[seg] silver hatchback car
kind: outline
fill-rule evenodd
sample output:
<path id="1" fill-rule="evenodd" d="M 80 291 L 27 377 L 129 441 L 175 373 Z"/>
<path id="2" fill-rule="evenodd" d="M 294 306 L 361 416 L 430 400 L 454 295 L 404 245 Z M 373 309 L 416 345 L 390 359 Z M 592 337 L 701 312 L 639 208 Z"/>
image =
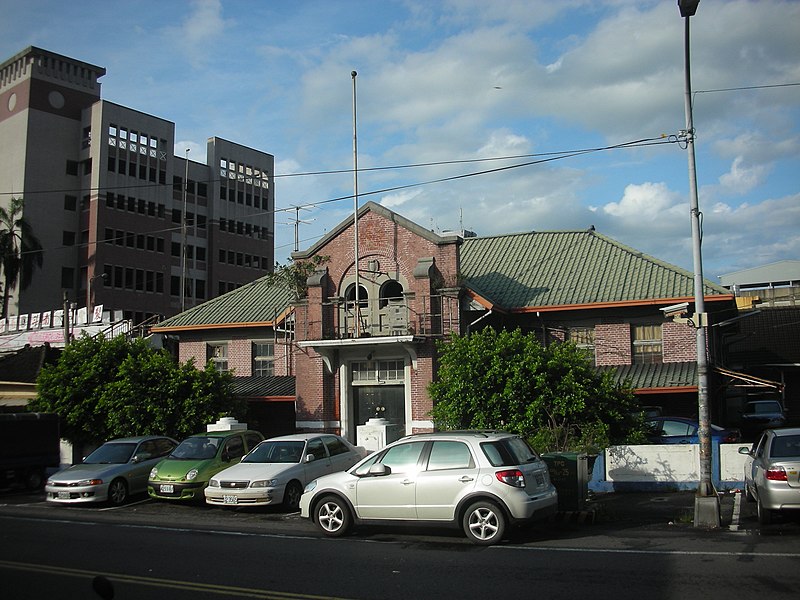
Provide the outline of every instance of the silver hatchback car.
<path id="1" fill-rule="evenodd" d="M 738 452 L 749 457 L 744 466 L 745 494 L 748 501 L 757 501 L 757 511 L 760 524 L 765 525 L 770 523 L 775 512 L 791 510 L 800 511 L 800 428 L 766 429 L 752 449 L 741 447 Z"/>
<path id="2" fill-rule="evenodd" d="M 550 479 L 546 464 L 521 437 L 504 432 L 474 431 L 452 431 L 408 436 L 369 456 L 347 471 L 325 476 L 308 483 L 300 502 L 301 516 L 313 520 L 326 536 L 345 535 L 355 523 L 387 521 L 451 523 L 462 528 L 469 540 L 478 545 L 492 545 L 502 539 L 508 524 L 530 521 L 554 515 L 557 511 L 557 492 Z"/>

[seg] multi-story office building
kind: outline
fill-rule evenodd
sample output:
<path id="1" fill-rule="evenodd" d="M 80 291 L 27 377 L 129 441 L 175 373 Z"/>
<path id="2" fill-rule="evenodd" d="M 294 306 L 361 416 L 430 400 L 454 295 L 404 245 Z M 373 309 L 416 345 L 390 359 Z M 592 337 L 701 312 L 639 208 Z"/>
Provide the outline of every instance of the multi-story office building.
<path id="1" fill-rule="evenodd" d="M 7 207 L 12 197 L 24 198 L 24 216 L 44 249 L 42 265 L 26 289 L 12 289 L 8 315 L 51 310 L 62 306 L 64 293 L 79 307 L 105 305 L 137 323 L 155 315 L 169 316 L 253 280 L 274 268 L 274 156 L 215 137 L 208 139 L 206 164 L 191 159 L 188 152 L 174 156 L 175 123 L 101 99 L 100 80 L 106 69 L 31 46 L 0 65 L 0 204 Z"/>

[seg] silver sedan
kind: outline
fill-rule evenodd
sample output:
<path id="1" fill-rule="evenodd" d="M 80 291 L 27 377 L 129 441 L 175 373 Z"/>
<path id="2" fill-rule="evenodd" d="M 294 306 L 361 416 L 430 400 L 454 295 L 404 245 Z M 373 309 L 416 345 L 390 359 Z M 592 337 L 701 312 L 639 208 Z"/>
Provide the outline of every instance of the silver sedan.
<path id="1" fill-rule="evenodd" d="M 74 465 L 54 474 L 48 479 L 45 489 L 47 501 L 68 504 L 106 501 L 113 505 L 120 505 L 126 502 L 130 495 L 146 492 L 148 474 L 151 469 L 178 445 L 174 439 L 163 436 L 142 436 L 113 440 L 106 442 L 86 457 L 81 463 Z"/>
<path id="2" fill-rule="evenodd" d="M 749 456 L 744 468 L 745 494 L 748 500 L 757 502 L 758 522 L 764 526 L 770 523 L 774 514 L 791 510 L 800 510 L 800 428 L 766 429 L 752 449 L 744 447 L 739 449 L 739 453 Z"/>

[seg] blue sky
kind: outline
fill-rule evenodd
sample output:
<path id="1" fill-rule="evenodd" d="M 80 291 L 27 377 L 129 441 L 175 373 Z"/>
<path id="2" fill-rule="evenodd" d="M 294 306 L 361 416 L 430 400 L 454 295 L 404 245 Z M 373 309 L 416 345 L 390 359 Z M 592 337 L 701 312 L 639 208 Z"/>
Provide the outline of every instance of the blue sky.
<path id="1" fill-rule="evenodd" d="M 466 228 L 484 236 L 535 230 L 596 230 L 636 249 L 690 270 L 692 262 L 687 152 L 669 139 L 684 128 L 684 23 L 673 0 L 373 0 L 252 0 L 96 1 L 29 0 L 5 3 L 0 28 L 0 61 L 32 45 L 105 67 L 102 97 L 176 123 L 176 154 L 205 161 L 205 139 L 215 135 L 274 154 L 276 162 L 276 260 L 285 263 L 294 247 L 295 206 L 300 206 L 299 247 L 304 249 L 352 213 L 353 70 L 358 72 L 356 83 L 360 202 L 374 200 L 436 232 Z M 703 265 L 706 278 L 800 256 L 800 84 L 799 1 L 702 0 L 691 25 L 693 94 L 700 209 L 703 217 Z M 636 141 L 655 140 L 656 144 L 564 155 Z"/>

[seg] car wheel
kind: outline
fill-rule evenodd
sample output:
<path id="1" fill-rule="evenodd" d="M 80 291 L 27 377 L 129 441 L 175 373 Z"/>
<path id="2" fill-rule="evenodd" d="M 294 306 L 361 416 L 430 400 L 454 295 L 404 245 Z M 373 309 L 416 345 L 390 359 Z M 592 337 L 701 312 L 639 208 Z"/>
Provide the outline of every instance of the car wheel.
<path id="1" fill-rule="evenodd" d="M 122 479 L 115 479 L 110 483 L 108 493 L 108 500 L 111 505 L 115 506 L 119 506 L 125 503 L 128 497 L 128 490 L 126 482 Z"/>
<path id="2" fill-rule="evenodd" d="M 772 511 L 763 507 L 761 500 L 759 499 L 757 502 L 757 509 L 758 521 L 760 525 L 768 525 L 772 523 Z"/>
<path id="3" fill-rule="evenodd" d="M 27 489 L 32 490 L 37 490 L 41 488 L 44 484 L 45 480 L 43 472 L 39 469 L 32 469 L 26 473 L 24 482 Z"/>
<path id="4" fill-rule="evenodd" d="M 349 508 L 344 501 L 337 497 L 330 495 L 322 498 L 320 502 L 316 505 L 315 514 L 315 520 L 317 524 L 326 536 L 337 537 L 345 535 L 350 529 L 352 525 L 352 517 Z"/>
<path id="5" fill-rule="evenodd" d="M 468 539 L 472 542 L 479 545 L 490 545 L 499 542 L 505 533 L 506 520 L 504 515 L 498 506 L 491 502 L 481 501 L 471 505 L 464 514 L 462 521 L 462 527 Z"/>
<path id="6" fill-rule="evenodd" d="M 288 483 L 284 493 L 283 503 L 285 508 L 292 511 L 295 511 L 299 509 L 300 498 L 303 491 L 300 483 L 295 480 Z"/>

